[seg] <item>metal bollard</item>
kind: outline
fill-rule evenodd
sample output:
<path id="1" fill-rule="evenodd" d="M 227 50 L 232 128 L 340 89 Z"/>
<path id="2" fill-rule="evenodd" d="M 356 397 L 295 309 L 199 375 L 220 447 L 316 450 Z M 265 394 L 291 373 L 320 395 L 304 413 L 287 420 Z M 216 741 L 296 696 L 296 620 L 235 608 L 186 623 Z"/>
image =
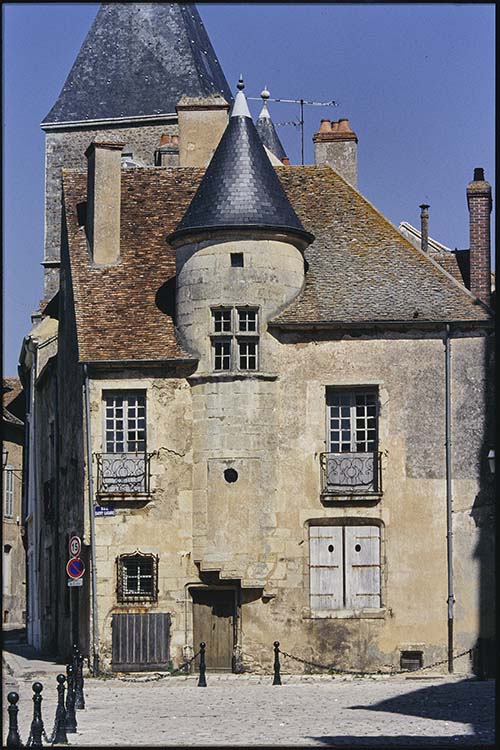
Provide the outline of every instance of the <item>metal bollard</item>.
<path id="1" fill-rule="evenodd" d="M 67 679 L 63 674 L 59 674 L 56 679 L 58 683 L 57 689 L 58 693 L 58 703 L 56 711 L 55 734 L 52 744 L 58 745 L 59 744 L 68 743 L 66 728 L 65 687 L 64 683 Z"/>
<path id="2" fill-rule="evenodd" d="M 203 641 L 200 645 L 200 655 L 199 674 L 198 687 L 207 687 L 206 677 L 205 650 L 206 646 Z"/>
<path id="3" fill-rule="evenodd" d="M 9 705 L 8 709 L 9 721 L 9 730 L 6 742 L 6 748 L 21 748 L 23 747 L 19 733 L 18 726 L 18 708 L 17 704 L 20 696 L 15 692 L 10 692 L 7 697 Z"/>
<path id="4" fill-rule="evenodd" d="M 30 733 L 32 738 L 30 747 L 35 748 L 42 748 L 42 738 L 44 727 L 41 712 L 42 694 L 43 686 L 39 681 L 32 684 L 32 689 L 34 693 L 33 700 L 34 705 L 33 718 L 31 725 L 31 729 Z"/>
<path id="5" fill-rule="evenodd" d="M 75 709 L 85 709 L 85 703 L 83 689 L 84 680 L 83 679 L 83 666 L 84 658 L 82 654 L 78 653 L 76 660 L 77 666 L 76 671 L 73 663 L 75 679 Z"/>
<path id="6" fill-rule="evenodd" d="M 76 733 L 77 729 L 77 724 L 75 712 L 75 702 L 74 679 L 74 673 L 72 664 L 68 664 L 66 668 L 68 688 L 66 698 L 66 712 L 65 727 L 67 732 L 72 733 Z"/>
<path id="7" fill-rule="evenodd" d="M 279 642 L 275 640 L 274 645 L 274 674 L 273 685 L 282 685 L 280 673 L 279 649 Z"/>

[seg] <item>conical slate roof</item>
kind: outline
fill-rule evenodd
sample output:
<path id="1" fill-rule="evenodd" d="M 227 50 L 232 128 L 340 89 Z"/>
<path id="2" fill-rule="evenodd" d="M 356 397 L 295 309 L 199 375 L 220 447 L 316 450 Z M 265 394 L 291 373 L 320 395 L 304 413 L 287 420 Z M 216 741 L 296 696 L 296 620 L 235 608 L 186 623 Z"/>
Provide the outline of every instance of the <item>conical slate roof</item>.
<path id="1" fill-rule="evenodd" d="M 56 102 L 42 124 L 135 117 L 176 113 L 176 104 L 183 95 L 193 97 L 222 96 L 230 103 L 231 92 L 195 5 L 172 3 L 104 3 L 100 8 Z"/>
<path id="2" fill-rule="evenodd" d="M 168 238 L 170 242 L 189 235 L 212 229 L 266 229 L 281 230 L 311 242 L 314 236 L 305 231 L 286 195 L 279 179 L 265 151 L 249 112 L 244 95 L 241 90 L 236 97 L 232 113 L 227 127 L 186 213 L 174 232 Z"/>
<path id="3" fill-rule="evenodd" d="M 262 109 L 256 122 L 256 129 L 263 144 L 281 161 L 286 157 L 286 153 L 282 145 L 267 107 L 267 100 L 270 95 L 266 88 L 260 93 L 263 100 L 263 104 Z"/>

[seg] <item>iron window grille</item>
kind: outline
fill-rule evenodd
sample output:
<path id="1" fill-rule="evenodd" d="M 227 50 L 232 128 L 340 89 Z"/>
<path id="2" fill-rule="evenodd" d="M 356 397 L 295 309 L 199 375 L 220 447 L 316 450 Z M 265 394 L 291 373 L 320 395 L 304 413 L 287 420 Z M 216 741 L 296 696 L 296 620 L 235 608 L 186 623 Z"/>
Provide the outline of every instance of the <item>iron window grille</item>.
<path id="1" fill-rule="evenodd" d="M 323 494 L 342 494 L 369 493 L 380 494 L 382 490 L 381 461 L 381 454 L 378 450 L 378 401 L 376 389 L 353 389 L 327 388 L 327 451 L 320 455 Z"/>
<path id="2" fill-rule="evenodd" d="M 212 327 L 211 334 L 212 364 L 214 371 L 257 371 L 259 367 L 259 312 L 256 307 L 227 307 L 211 308 Z"/>
<path id="3" fill-rule="evenodd" d="M 137 550 L 132 554 L 123 554 L 117 558 L 117 598 L 119 603 L 142 602 L 155 602 L 158 598 L 158 567 L 159 559 L 158 555 L 141 552 Z"/>

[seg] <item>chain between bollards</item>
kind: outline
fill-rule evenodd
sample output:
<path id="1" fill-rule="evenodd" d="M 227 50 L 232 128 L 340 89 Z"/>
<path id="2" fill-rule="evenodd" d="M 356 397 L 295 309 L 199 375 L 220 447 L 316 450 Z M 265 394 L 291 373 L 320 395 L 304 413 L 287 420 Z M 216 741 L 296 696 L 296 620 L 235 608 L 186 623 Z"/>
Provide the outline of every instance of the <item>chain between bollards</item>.
<path id="1" fill-rule="evenodd" d="M 77 729 L 77 722 L 75 712 L 75 695 L 74 674 L 73 665 L 69 663 L 66 668 L 67 680 L 66 711 L 65 727 L 67 732 L 72 733 L 76 733 Z"/>
<path id="2" fill-rule="evenodd" d="M 279 645 L 280 645 L 278 641 L 274 641 L 274 672 L 273 685 L 282 685 L 281 679 L 280 672 L 279 651 L 280 653 Z"/>
<path id="3" fill-rule="evenodd" d="M 199 674 L 198 687 L 207 687 L 206 677 L 206 673 L 205 652 L 206 645 L 203 641 L 200 645 L 200 655 Z"/>

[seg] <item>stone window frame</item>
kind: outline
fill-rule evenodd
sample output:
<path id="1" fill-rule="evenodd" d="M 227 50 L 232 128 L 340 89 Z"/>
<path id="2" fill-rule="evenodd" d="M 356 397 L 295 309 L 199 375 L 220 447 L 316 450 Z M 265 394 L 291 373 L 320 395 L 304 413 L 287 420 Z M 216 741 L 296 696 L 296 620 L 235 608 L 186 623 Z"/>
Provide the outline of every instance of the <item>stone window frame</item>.
<path id="1" fill-rule="evenodd" d="M 219 305 L 210 308 L 211 363 L 214 372 L 258 372 L 260 365 L 260 307 L 253 305 Z M 241 362 L 246 362 L 247 366 L 243 366 Z M 229 343 L 229 352 L 226 350 Z M 251 367 L 247 365 L 253 363 Z"/>
<path id="2" fill-rule="evenodd" d="M 118 602 L 122 604 L 140 602 L 158 602 L 158 582 L 159 556 L 152 553 L 143 553 L 138 549 L 134 552 L 121 554 L 116 558 L 117 576 L 117 584 L 116 589 Z M 128 585 L 128 577 L 133 578 L 137 578 L 137 589 L 133 592 Z M 136 566 L 137 575 L 127 575 L 128 571 L 128 567 Z M 145 587 L 141 591 L 141 581 L 151 580 L 151 586 Z M 141 573 L 141 565 L 143 569 Z"/>

